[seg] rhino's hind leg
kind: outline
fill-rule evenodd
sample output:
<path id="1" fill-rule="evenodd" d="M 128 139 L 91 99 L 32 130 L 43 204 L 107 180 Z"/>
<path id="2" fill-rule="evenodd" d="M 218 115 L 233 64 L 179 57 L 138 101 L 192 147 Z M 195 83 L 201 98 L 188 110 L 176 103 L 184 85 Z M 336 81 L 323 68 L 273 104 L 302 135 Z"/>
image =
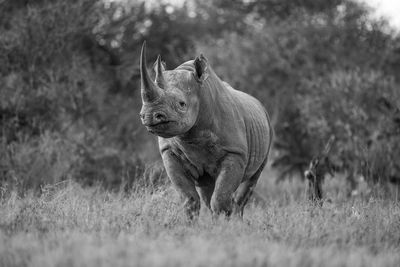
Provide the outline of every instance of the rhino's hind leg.
<path id="1" fill-rule="evenodd" d="M 189 220 L 192 220 L 199 215 L 200 207 L 200 198 L 196 190 L 194 180 L 190 177 L 188 177 L 180 163 L 174 155 L 167 152 L 162 155 L 164 164 L 167 174 L 176 190 L 177 190 L 183 200 L 183 207 L 185 211 L 186 215 Z"/>
<path id="2" fill-rule="evenodd" d="M 243 214 L 244 208 L 251 196 L 253 192 L 253 188 L 255 185 L 255 181 L 254 183 L 249 180 L 242 182 L 235 193 L 234 200 L 233 198 L 234 204 L 234 213 L 240 216 L 241 217 L 243 217 Z"/>
<path id="3" fill-rule="evenodd" d="M 208 187 L 196 187 L 201 199 L 207 207 L 209 209 L 211 209 L 210 203 L 212 195 L 214 188 L 210 186 L 206 186 Z"/>
<path id="4" fill-rule="evenodd" d="M 260 167 L 254 175 L 249 179 L 241 183 L 235 193 L 234 198 L 234 202 L 235 208 L 234 212 L 240 216 L 241 217 L 243 217 L 243 214 L 244 208 L 253 193 L 253 190 L 256 185 L 257 182 L 261 173 L 264 168 L 267 161 L 267 159 L 266 158 Z"/>
<path id="5" fill-rule="evenodd" d="M 198 178 L 196 185 L 196 189 L 201 199 L 207 207 L 207 208 L 211 210 L 211 204 L 210 204 L 212 196 L 215 186 L 215 181 L 211 176 L 206 173 L 204 175 Z"/>

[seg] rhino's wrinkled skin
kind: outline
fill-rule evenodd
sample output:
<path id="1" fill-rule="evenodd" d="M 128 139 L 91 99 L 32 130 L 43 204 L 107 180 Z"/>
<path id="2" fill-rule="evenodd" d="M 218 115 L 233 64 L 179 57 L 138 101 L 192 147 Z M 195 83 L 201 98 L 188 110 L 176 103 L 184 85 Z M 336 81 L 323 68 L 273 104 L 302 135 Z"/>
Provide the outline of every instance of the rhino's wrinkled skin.
<path id="1" fill-rule="evenodd" d="M 159 136 L 159 148 L 168 175 L 174 186 L 180 193 L 184 199 L 185 210 L 190 218 L 198 214 L 200 207 L 200 198 L 216 214 L 224 213 L 228 215 L 233 212 L 242 214 L 245 205 L 260 174 L 266 163 L 272 139 L 272 131 L 267 112 L 259 101 L 247 94 L 234 89 L 227 83 L 218 78 L 202 55 L 194 60 L 186 62 L 173 70 L 166 71 L 158 57 L 155 67 L 156 76 L 155 81 L 151 80 L 146 68 L 145 43 L 142 48 L 141 62 L 142 108 L 140 115 L 143 123 L 148 131 Z"/>

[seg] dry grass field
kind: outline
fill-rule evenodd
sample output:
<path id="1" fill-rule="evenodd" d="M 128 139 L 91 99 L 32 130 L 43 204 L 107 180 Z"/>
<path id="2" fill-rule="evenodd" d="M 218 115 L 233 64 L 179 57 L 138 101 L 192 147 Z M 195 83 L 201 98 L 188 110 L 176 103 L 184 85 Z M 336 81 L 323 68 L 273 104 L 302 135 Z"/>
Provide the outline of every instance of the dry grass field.
<path id="1" fill-rule="evenodd" d="M 141 190 L 130 193 L 104 191 L 101 187 L 83 188 L 72 181 L 44 188 L 40 197 L 29 193 L 20 197 L 15 191 L 2 190 L 0 204 L 0 266 L 147 266 L 346 266 L 400 266 L 400 204 L 371 194 L 347 199 L 343 197 L 342 185 L 338 178 L 325 182 L 328 200 L 322 207 L 316 207 L 305 201 L 304 184 L 286 182 L 277 185 L 264 180 L 258 187 L 258 192 L 263 193 L 265 203 L 252 204 L 247 207 L 243 221 L 237 218 L 212 220 L 208 212 L 203 210 L 198 221 L 188 224 L 181 215 L 181 207 L 174 189 L 165 188 L 152 193 Z"/>

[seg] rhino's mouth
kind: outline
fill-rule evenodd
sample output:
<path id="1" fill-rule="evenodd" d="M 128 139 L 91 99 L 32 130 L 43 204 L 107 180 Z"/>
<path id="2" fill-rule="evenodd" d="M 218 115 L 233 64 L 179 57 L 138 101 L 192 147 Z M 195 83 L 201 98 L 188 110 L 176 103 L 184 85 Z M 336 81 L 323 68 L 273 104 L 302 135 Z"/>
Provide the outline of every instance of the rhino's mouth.
<path id="1" fill-rule="evenodd" d="M 159 122 L 154 124 L 146 125 L 147 130 L 151 133 L 157 134 L 162 133 L 168 130 L 174 122 L 175 121 L 162 121 L 164 122 Z"/>
<path id="2" fill-rule="evenodd" d="M 146 127 L 151 128 L 164 126 L 169 124 L 173 122 L 174 121 L 164 121 L 160 122 L 157 122 L 159 123 L 145 125 Z"/>

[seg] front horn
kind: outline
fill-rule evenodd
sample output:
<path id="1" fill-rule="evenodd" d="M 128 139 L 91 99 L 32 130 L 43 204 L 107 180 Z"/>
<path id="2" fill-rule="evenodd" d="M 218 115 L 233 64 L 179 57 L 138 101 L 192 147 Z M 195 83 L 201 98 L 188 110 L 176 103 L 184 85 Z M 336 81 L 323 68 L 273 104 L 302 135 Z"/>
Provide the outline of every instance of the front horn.
<path id="1" fill-rule="evenodd" d="M 160 90 L 157 86 L 151 79 L 147 69 L 146 60 L 146 41 L 144 41 L 142 47 L 141 52 L 140 63 L 141 85 L 141 94 L 143 102 L 151 102 L 155 100 L 159 97 L 160 91 L 158 90 Z"/>

